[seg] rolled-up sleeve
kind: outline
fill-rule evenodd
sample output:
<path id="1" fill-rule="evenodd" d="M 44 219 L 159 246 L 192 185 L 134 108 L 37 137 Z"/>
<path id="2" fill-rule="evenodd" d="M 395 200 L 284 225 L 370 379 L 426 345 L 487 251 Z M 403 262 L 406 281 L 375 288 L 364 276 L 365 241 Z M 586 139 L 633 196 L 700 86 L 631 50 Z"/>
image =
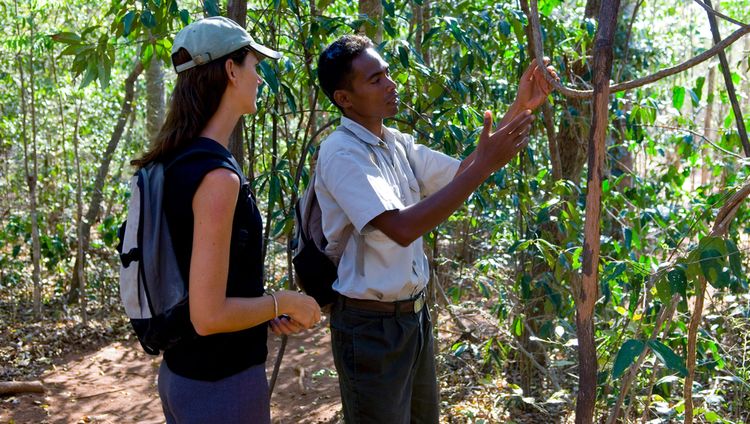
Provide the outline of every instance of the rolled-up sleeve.
<path id="1" fill-rule="evenodd" d="M 320 167 L 320 176 L 332 197 L 352 223 L 357 231 L 361 233 L 367 224 L 374 218 L 386 211 L 400 209 L 404 207 L 402 202 L 391 187 L 382 173 L 366 154 L 361 152 L 343 151 L 332 152 L 325 160 L 326 166 Z"/>

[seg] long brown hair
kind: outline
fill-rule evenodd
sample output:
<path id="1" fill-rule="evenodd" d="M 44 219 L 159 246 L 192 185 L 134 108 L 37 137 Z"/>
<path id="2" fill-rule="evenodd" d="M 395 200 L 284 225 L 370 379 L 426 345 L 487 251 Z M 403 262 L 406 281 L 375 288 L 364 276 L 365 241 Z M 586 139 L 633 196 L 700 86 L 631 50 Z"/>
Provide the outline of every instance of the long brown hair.
<path id="1" fill-rule="evenodd" d="M 184 71 L 178 74 L 174 89 L 171 96 L 168 110 L 165 121 L 156 137 L 152 140 L 148 151 L 138 158 L 131 161 L 131 165 L 141 168 L 151 162 L 160 160 L 176 150 L 192 143 L 200 133 L 217 110 L 228 82 L 228 78 L 225 69 L 226 60 L 231 60 L 239 65 L 243 63 L 247 55 L 252 50 L 249 46 L 242 48 L 223 57 L 205 64 Z M 176 66 L 192 59 L 186 49 L 181 49 L 172 55 L 172 61 Z"/>

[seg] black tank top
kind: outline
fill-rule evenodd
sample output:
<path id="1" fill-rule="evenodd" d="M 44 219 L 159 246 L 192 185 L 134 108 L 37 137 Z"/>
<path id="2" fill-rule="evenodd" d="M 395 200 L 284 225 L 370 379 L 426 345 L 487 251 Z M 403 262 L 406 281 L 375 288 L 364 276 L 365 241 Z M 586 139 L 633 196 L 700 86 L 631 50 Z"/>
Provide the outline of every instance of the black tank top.
<path id="1" fill-rule="evenodd" d="M 267 355 L 267 323 L 236 332 L 200 336 L 187 340 L 164 352 L 164 358 L 170 370 L 183 377 L 200 380 L 214 381 L 233 375 L 250 367 L 265 362 Z M 200 137 L 189 148 L 209 149 L 217 154 L 196 154 L 171 166 L 165 175 L 164 208 L 178 263 L 186 284 L 189 280 L 189 274 L 193 235 L 194 217 L 192 207 L 193 197 L 204 176 L 209 172 L 220 167 L 233 169 L 231 153 L 214 140 Z M 240 189 L 233 219 L 227 288 L 226 297 L 258 297 L 263 295 L 262 230 L 262 220 L 249 184 L 245 182 Z M 185 150 L 180 150 L 164 160 L 168 161 Z"/>

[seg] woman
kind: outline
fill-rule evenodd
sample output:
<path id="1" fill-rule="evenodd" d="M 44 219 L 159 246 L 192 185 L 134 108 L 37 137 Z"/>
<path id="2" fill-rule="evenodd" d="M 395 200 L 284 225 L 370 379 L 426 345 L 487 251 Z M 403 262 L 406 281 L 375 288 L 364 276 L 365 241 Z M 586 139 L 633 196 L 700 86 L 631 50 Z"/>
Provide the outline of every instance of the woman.
<path id="1" fill-rule="evenodd" d="M 197 335 L 165 351 L 159 374 L 158 387 L 167 423 L 245 422 L 250 423 L 270 423 L 268 386 L 265 373 L 267 322 L 276 334 L 288 334 L 310 327 L 320 320 L 320 309 L 312 297 L 290 291 L 264 295 L 261 257 L 262 223 L 254 198 L 227 148 L 231 132 L 242 115 L 256 112 L 256 91 L 262 81 L 255 68 L 262 58 L 278 59 L 281 54 L 255 42 L 243 28 L 227 18 L 213 17 L 192 23 L 178 33 L 172 47 L 172 61 L 178 75 L 165 122 L 149 151 L 133 165 L 143 166 L 152 161 L 169 162 L 190 148 L 201 152 L 171 164 L 165 173 L 164 209 L 181 272 L 188 282 L 190 319 Z"/>

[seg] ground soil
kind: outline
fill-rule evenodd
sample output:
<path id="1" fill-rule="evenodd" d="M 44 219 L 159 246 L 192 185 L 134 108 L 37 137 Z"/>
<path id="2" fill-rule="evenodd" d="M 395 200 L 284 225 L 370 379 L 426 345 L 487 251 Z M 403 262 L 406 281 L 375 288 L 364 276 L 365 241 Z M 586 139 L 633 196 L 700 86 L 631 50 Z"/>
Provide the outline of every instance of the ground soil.
<path id="1" fill-rule="evenodd" d="M 41 377 L 46 389 L 44 394 L 24 394 L 0 397 L 0 423 L 163 423 L 164 419 L 156 387 L 156 377 L 161 358 L 147 355 L 134 340 L 112 342 L 92 351 L 73 353 L 59 360 Z M 273 423 L 336 423 L 340 421 L 340 397 L 330 347 L 330 338 L 326 323 L 322 323 L 313 330 L 289 337 L 277 382 L 271 401 Z M 270 334 L 267 370 L 270 381 L 274 361 L 280 345 L 280 338 Z"/>

